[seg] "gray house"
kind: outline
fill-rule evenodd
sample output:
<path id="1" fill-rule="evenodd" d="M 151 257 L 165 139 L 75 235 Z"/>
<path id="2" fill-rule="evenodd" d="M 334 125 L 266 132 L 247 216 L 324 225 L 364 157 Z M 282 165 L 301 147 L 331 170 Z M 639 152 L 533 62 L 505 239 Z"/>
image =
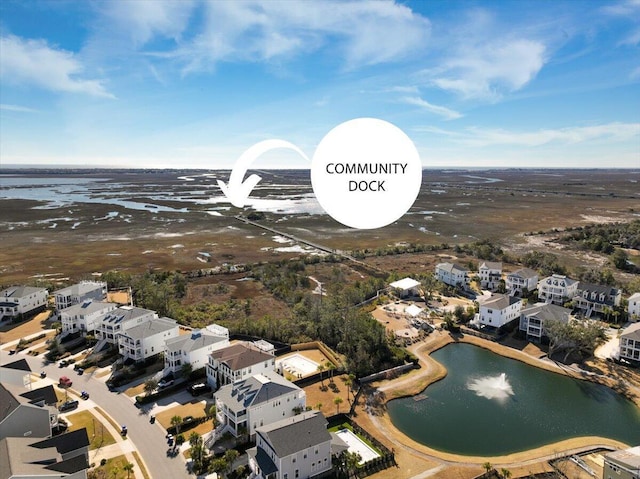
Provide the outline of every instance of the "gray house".
<path id="1" fill-rule="evenodd" d="M 0 384 L 0 439 L 11 437 L 50 437 L 52 433 L 52 428 L 56 426 L 58 421 L 58 411 L 55 407 L 44 404 L 44 396 L 33 399 L 22 396 L 26 391 L 21 387 L 5 384 Z"/>

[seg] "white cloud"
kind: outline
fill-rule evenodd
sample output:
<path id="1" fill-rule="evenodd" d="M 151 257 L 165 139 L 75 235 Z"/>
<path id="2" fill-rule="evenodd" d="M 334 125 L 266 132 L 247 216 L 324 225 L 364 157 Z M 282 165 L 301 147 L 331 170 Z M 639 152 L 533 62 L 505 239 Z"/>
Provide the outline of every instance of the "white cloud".
<path id="1" fill-rule="evenodd" d="M 26 83 L 53 91 L 63 92 L 80 93 L 96 96 L 114 98 L 106 89 L 100 80 L 83 79 L 79 76 L 83 71 L 83 66 L 73 53 L 48 46 L 46 42 L 41 40 L 27 40 L 11 35 L 0 37 L 0 76 L 7 81 L 14 83 Z"/>
<path id="2" fill-rule="evenodd" d="M 106 16 L 120 30 L 131 30 L 130 36 L 139 45 L 149 42 L 157 35 L 176 40 L 176 47 L 152 53 L 160 57 L 178 58 L 185 66 L 185 72 L 211 69 L 218 62 L 277 62 L 324 49 L 344 62 L 347 69 L 399 60 L 423 48 L 430 31 L 430 21 L 408 8 L 391 0 L 370 2 L 326 0 L 306 1 L 261 1 L 255 0 L 241 1 L 167 2 L 155 1 L 113 2 Z M 204 15 L 189 25 L 195 6 L 200 7 Z M 194 27 L 197 33 L 187 35 L 187 27 Z"/>
<path id="3" fill-rule="evenodd" d="M 21 112 L 32 113 L 39 111 L 31 108 L 18 105 L 4 104 L 0 104 L 0 110 L 3 111 Z"/>
<path id="4" fill-rule="evenodd" d="M 550 144 L 577 144 L 596 141 L 621 142 L 627 141 L 640 136 L 640 123 L 623 123 L 616 122 L 601 125 L 570 127 L 555 129 L 544 129 L 527 132 L 516 132 L 503 129 L 471 128 L 460 131 L 449 131 L 431 127 L 422 127 L 418 130 L 438 135 L 451 137 L 453 141 L 469 147 L 486 147 L 502 145 L 507 145 L 527 147 L 537 147 Z"/>
<path id="5" fill-rule="evenodd" d="M 423 71 L 421 76 L 426 76 L 431 84 L 445 90 L 451 91 L 465 98 L 498 99 L 504 91 L 511 92 L 519 90 L 527 84 L 538 74 L 545 62 L 545 46 L 539 41 L 520 39 L 511 40 L 501 39 L 502 40 L 475 45 L 466 45 L 444 61 L 442 66 L 437 69 Z"/>
<path id="6" fill-rule="evenodd" d="M 441 106 L 432 104 L 425 100 L 419 97 L 404 97 L 400 100 L 405 103 L 421 107 L 421 108 L 438 115 L 443 117 L 448 120 L 451 120 L 461 118 L 463 115 L 460 113 L 451 109 Z"/>

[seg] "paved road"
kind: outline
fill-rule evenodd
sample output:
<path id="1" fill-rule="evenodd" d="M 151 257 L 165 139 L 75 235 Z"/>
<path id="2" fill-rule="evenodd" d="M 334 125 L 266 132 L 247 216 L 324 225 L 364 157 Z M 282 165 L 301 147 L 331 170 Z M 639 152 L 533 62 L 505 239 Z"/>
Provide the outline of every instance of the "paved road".
<path id="1" fill-rule="evenodd" d="M 79 376 L 71 367 L 59 368 L 55 363 L 48 366 L 43 366 L 43 358 L 29 356 L 22 354 L 10 356 L 3 350 L 1 354 L 0 365 L 18 359 L 26 359 L 34 372 L 46 371 L 47 377 L 57 381 L 60 376 L 67 375 L 73 382 L 72 388 L 76 391 L 86 390 L 93 401 L 119 424 L 127 426 L 129 440 L 133 442 L 144 462 L 152 479 L 179 478 L 191 477 L 181 456 L 171 458 L 167 456 L 167 445 L 164 431 L 158 423 L 150 425 L 148 414 L 138 409 L 126 395 L 109 391 L 105 383 L 88 375 Z"/>

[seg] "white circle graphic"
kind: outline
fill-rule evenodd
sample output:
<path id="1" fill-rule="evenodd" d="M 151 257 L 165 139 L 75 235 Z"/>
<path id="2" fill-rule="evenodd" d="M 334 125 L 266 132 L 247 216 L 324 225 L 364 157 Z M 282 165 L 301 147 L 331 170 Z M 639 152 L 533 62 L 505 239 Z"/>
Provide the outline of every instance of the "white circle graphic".
<path id="1" fill-rule="evenodd" d="M 342 123 L 331 130 L 321 141 L 314 154 L 311 169 L 311 180 L 315 195 L 323 209 L 336 220 L 349 227 L 360 229 L 373 229 L 386 226 L 401 218 L 413 204 L 420 190 L 422 179 L 422 167 L 418 152 L 410 138 L 401 129 L 390 123 L 376 118 L 359 118 Z"/>

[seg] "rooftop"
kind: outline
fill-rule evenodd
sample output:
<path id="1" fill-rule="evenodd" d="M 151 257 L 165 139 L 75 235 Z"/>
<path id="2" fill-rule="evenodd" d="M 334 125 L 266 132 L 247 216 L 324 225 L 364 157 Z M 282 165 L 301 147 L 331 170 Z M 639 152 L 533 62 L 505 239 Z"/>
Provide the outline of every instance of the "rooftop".
<path id="1" fill-rule="evenodd" d="M 501 310 L 506 308 L 521 301 L 521 299 L 516 297 L 511 296 L 504 294 L 496 293 L 492 293 L 490 297 L 483 301 L 481 304 L 482 307 L 493 308 Z"/>
<path id="2" fill-rule="evenodd" d="M 69 307 L 62 310 L 61 309 L 61 313 L 67 315 L 86 315 L 115 309 L 118 304 L 115 303 L 87 300 L 83 302 Z"/>
<path id="3" fill-rule="evenodd" d="M 636 446 L 631 448 L 623 450 L 614 451 L 605 455 L 605 459 L 612 460 L 633 470 L 640 469 L 640 446 Z"/>
<path id="4" fill-rule="evenodd" d="M 454 263 L 450 263 L 446 262 L 447 263 L 440 263 L 437 265 L 437 269 L 443 270 L 452 273 L 454 272 L 459 273 L 467 273 L 470 271 L 469 270 L 459 265 Z"/>
<path id="5" fill-rule="evenodd" d="M 169 331 L 173 329 L 178 329 L 178 325 L 176 321 L 170 318 L 163 317 L 159 318 L 150 318 L 141 323 L 134 326 L 126 330 L 123 335 L 135 340 L 142 339 Z"/>
<path id="6" fill-rule="evenodd" d="M 142 308 L 127 306 L 120 306 L 106 315 L 102 321 L 115 324 L 132 320 L 149 314 L 153 314 L 156 315 L 154 311 Z"/>
<path id="7" fill-rule="evenodd" d="M 293 417 L 278 421 L 274 423 L 256 429 L 257 434 L 260 434 L 272 447 L 279 458 L 283 458 L 295 453 L 331 440 L 331 436 L 327 429 L 327 422 L 324 416 L 318 411 L 307 411 Z"/>
<path id="8" fill-rule="evenodd" d="M 275 373 L 260 374 L 252 376 L 244 380 L 222 386 L 215 394 L 216 399 L 222 402 L 232 410 L 237 411 L 266 402 L 270 400 L 300 389 L 299 387 L 274 372 Z"/>
<path id="9" fill-rule="evenodd" d="M 521 315 L 528 316 L 535 316 L 539 319 L 544 321 L 547 320 L 559 320 L 563 321 L 568 319 L 571 313 L 571 310 L 551 303 L 538 303 L 526 307 L 521 310 Z"/>
<path id="10" fill-rule="evenodd" d="M 527 268 L 522 268 L 511 273 L 507 276 L 516 276 L 525 279 L 537 278 L 538 276 L 537 272 L 531 269 Z"/>
<path id="11" fill-rule="evenodd" d="M 231 370 L 240 370 L 261 362 L 274 359 L 274 356 L 246 343 L 237 343 L 211 353 L 211 357 L 222 363 L 226 364 Z"/>
<path id="12" fill-rule="evenodd" d="M 397 281 L 390 283 L 390 287 L 405 290 L 411 289 L 420 286 L 420 282 L 408 277 Z"/>
<path id="13" fill-rule="evenodd" d="M 629 326 L 625 328 L 621 335 L 622 338 L 631 339 L 635 341 L 640 341 L 640 323 L 634 323 Z"/>
<path id="14" fill-rule="evenodd" d="M 8 297 L 17 299 L 36 293 L 44 291 L 46 294 L 47 290 L 44 288 L 25 286 L 13 286 L 0 291 L 0 297 L 8 298 Z"/>
<path id="15" fill-rule="evenodd" d="M 498 262 L 482 261 L 479 266 L 479 270 L 484 269 L 498 270 L 502 270 L 502 262 Z"/>
<path id="16" fill-rule="evenodd" d="M 611 286 L 583 282 L 581 281 L 578 286 L 578 290 L 582 292 L 586 291 L 591 293 L 592 292 L 599 294 L 603 293 L 610 296 L 617 296 L 620 292 L 620 290 Z"/>
<path id="17" fill-rule="evenodd" d="M 81 282 L 53 292 L 54 295 L 76 295 L 80 296 L 87 293 L 100 289 L 106 291 L 107 287 L 107 283 L 103 282 L 87 281 L 81 281 Z"/>
<path id="18" fill-rule="evenodd" d="M 166 341 L 166 346 L 168 351 L 184 351 L 189 352 L 204 348 L 217 343 L 227 341 L 229 337 L 220 336 L 212 334 L 204 330 L 197 330 L 199 331 L 194 331 L 190 334 L 184 334 Z"/>

